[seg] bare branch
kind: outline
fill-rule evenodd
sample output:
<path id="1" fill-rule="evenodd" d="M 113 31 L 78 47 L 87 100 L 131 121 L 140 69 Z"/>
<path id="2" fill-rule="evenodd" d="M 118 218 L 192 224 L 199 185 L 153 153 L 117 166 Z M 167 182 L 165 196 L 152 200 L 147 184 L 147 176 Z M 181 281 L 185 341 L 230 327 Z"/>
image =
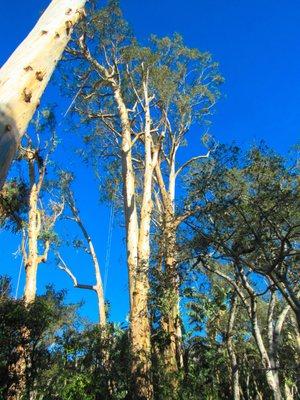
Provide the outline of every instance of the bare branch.
<path id="1" fill-rule="evenodd" d="M 176 177 L 187 167 L 193 162 L 197 160 L 202 159 L 209 158 L 211 151 L 212 150 L 209 150 L 206 155 L 202 155 L 196 156 L 190 159 L 186 162 L 180 167 L 178 169 L 176 172 Z"/>
<path id="2" fill-rule="evenodd" d="M 63 259 L 59 253 L 56 253 L 57 257 L 59 258 L 60 262 L 58 265 L 58 269 L 59 268 L 62 270 L 69 276 L 73 283 L 73 285 L 75 288 L 91 290 L 95 291 L 95 287 L 93 285 L 79 284 L 76 277 L 74 275 L 68 267 Z"/>

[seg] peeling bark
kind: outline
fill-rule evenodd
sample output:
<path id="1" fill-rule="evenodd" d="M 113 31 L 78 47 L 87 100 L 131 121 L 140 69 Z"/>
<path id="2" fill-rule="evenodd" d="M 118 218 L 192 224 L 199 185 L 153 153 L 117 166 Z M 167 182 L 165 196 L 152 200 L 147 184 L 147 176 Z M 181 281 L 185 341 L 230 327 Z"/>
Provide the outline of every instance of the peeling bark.
<path id="1" fill-rule="evenodd" d="M 122 145 L 121 143 L 124 202 L 126 226 L 127 256 L 131 310 L 130 326 L 132 363 L 131 368 L 133 381 L 132 392 L 135 399 L 146 400 L 153 398 L 153 388 L 151 380 L 151 334 L 148 310 L 149 279 L 150 233 L 152 202 L 152 180 L 157 158 L 157 150 L 153 156 L 152 151 L 150 127 L 150 113 L 149 109 L 147 88 L 144 84 L 146 116 L 145 127 L 145 166 L 141 212 L 139 225 L 136 202 L 136 186 L 131 152 L 132 148 L 131 131 L 128 113 L 119 87 L 115 87 L 114 95 L 119 111 L 122 127 Z"/>
<path id="2" fill-rule="evenodd" d="M 108 69 L 100 64 L 97 59 L 92 56 L 82 36 L 78 42 L 82 55 L 90 63 L 106 85 L 112 89 L 114 101 L 117 107 L 121 130 L 120 134 L 112 126 L 106 125 L 114 134 L 121 138 L 120 149 L 122 164 L 123 190 L 123 201 L 125 218 L 126 234 L 127 261 L 130 299 L 130 323 L 132 384 L 131 395 L 138 400 L 149 400 L 153 398 L 153 388 L 151 376 L 151 332 L 148 308 L 149 280 L 150 234 L 152 207 L 152 183 L 161 143 L 155 143 L 151 134 L 150 98 L 148 92 L 148 73 L 145 69 L 143 73 L 141 106 L 145 117 L 144 122 L 143 142 L 145 151 L 144 158 L 144 168 L 142 196 L 140 214 L 137 209 L 137 198 L 139 194 L 137 189 L 132 151 L 135 141 L 140 135 L 135 136 L 131 126 L 128 109 L 122 94 L 122 85 L 119 74 L 117 59 Z"/>

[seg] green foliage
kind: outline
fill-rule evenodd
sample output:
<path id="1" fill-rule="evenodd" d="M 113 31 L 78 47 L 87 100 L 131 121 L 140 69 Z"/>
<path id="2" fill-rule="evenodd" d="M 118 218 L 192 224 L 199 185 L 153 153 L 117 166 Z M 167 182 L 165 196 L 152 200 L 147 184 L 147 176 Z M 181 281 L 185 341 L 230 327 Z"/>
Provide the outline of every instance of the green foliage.
<path id="1" fill-rule="evenodd" d="M 26 360 L 27 370 L 26 368 L 27 384 L 29 389 L 35 387 L 39 372 L 42 369 L 46 370 L 49 366 L 48 364 L 55 333 L 64 327 L 72 323 L 74 317 L 75 305 L 68 306 L 64 305 L 65 292 L 55 292 L 52 287 L 48 287 L 45 294 L 37 298 L 37 300 L 28 307 L 25 306 L 22 300 L 13 300 L 9 295 L 8 290 L 0 299 L 0 388 L 5 394 L 8 388 L 14 381 L 18 379 L 11 368 L 18 360 L 18 348 L 21 346 L 28 350 Z M 24 329 L 31 334 L 24 335 Z M 3 276 L 1 281 L 4 282 Z"/>
<path id="2" fill-rule="evenodd" d="M 288 281 L 294 288 L 297 283 L 297 268 L 295 264 L 297 256 L 296 244 L 299 233 L 299 186 L 295 166 L 287 165 L 281 157 L 264 148 L 254 148 L 242 158 L 236 158 L 237 153 L 233 153 L 232 159 L 226 164 L 215 159 L 211 165 L 193 175 L 191 185 L 191 198 L 195 199 L 203 210 L 197 219 L 199 226 L 198 234 L 194 244 L 201 250 L 201 246 L 207 249 L 216 249 L 216 256 L 222 255 L 225 259 L 233 261 L 237 260 L 243 265 L 249 267 L 255 271 L 267 275 L 273 273 L 281 280 Z"/>
<path id="3" fill-rule="evenodd" d="M 0 226 L 16 231 L 22 228 L 22 218 L 24 214 L 27 210 L 28 198 L 28 189 L 26 183 L 16 179 L 14 179 L 5 183 L 0 193 Z"/>
<path id="4" fill-rule="evenodd" d="M 188 47 L 179 34 L 160 38 L 154 35 L 142 43 L 135 37 L 116 0 L 110 0 L 100 9 L 96 0 L 87 5 L 87 17 L 77 25 L 65 57 L 68 61 L 61 69 L 63 75 L 74 77 L 62 89 L 72 97 L 73 123 L 84 130 L 82 148 L 76 150 L 85 163 L 91 164 L 99 181 L 100 197 L 102 201 L 113 201 L 117 210 L 121 210 L 123 182 L 121 156 L 122 128 L 114 95 L 114 85 L 118 86 L 128 112 L 133 146 L 132 150 L 138 212 L 142 195 L 144 164 L 145 84 L 150 98 L 151 134 L 153 145 L 159 145 L 163 178 L 168 177 L 171 157 L 176 149 L 188 145 L 188 133 L 205 131 L 201 139 L 203 146 L 210 150 L 210 157 L 205 160 L 195 160 L 188 165 L 181 192 L 185 204 L 175 204 L 174 221 L 181 206 L 192 215 L 185 220 L 185 226 L 175 232 L 175 273 L 167 270 L 164 252 L 170 238 L 163 227 L 165 215 L 161 213 L 155 223 L 160 227 L 151 229 L 151 270 L 149 307 L 151 315 L 152 373 L 155 400 L 231 400 L 233 396 L 231 377 L 233 370 L 229 346 L 230 340 L 236 357 L 244 399 L 271 398 L 257 343 L 254 339 L 251 316 L 239 292 L 242 271 L 253 289 L 258 319 L 266 349 L 270 352 L 268 341 L 270 289 L 277 295 L 273 324 L 288 300 L 291 305 L 278 345 L 279 378 L 296 392 L 297 372 L 295 366 L 299 361 L 296 338 L 300 328 L 295 316 L 299 301 L 299 181 L 296 163 L 291 163 L 263 146 L 253 148 L 246 153 L 235 147 L 217 146 L 208 129 L 214 107 L 220 96 L 220 86 L 224 80 L 210 53 Z M 32 304 L 25 306 L 22 300 L 15 300 L 11 297 L 10 278 L 0 277 L 0 396 L 5 398 L 9 386 L 19 378 L 13 367 L 18 360 L 18 348 L 26 351 L 26 389 L 22 400 L 130 400 L 131 369 L 130 328 L 110 323 L 104 327 L 83 323 L 76 314 L 77 305 L 65 305 L 65 292 L 57 292 L 51 287 Z M 38 112 L 32 126 L 35 132 L 34 139 L 28 135 L 18 160 L 27 167 L 33 161 L 26 157 L 26 150 L 34 156 L 34 170 L 25 183 L 16 179 L 6 183 L 0 194 L 0 226 L 17 230 L 27 225 L 29 187 L 33 187 L 45 161 L 53 168 L 53 162 L 48 159 L 58 144 L 54 111 L 51 107 Z M 72 187 L 74 175 L 71 171 L 52 171 L 42 186 L 41 197 L 46 205 L 45 209 L 38 203 L 41 228 L 38 241 L 62 245 L 54 229 L 54 215 L 60 213 L 60 203 L 54 203 L 51 194 L 64 199 L 71 211 L 75 203 Z M 168 372 L 163 354 L 172 341 L 172 335 L 161 327 L 181 296 L 180 322 L 183 330 L 182 344 L 183 365 L 175 372 Z M 237 292 L 237 310 L 231 332 L 229 326 L 233 301 Z M 88 250 L 82 239 L 74 238 L 73 248 Z M 234 285 L 223 279 L 216 272 L 226 273 Z M 72 219 L 78 220 L 79 212 L 73 210 Z M 87 47 L 94 62 L 85 57 Z M 244 285 L 241 293 L 251 298 Z M 159 195 L 156 175 L 153 186 Z M 182 261 L 178 268 L 177 257 Z"/>

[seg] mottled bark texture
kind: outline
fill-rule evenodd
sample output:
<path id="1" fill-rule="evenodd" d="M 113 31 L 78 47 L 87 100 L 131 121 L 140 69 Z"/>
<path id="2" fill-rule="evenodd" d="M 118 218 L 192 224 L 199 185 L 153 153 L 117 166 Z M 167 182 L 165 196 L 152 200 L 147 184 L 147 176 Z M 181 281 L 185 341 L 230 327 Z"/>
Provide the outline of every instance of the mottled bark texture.
<path id="1" fill-rule="evenodd" d="M 3 184 L 9 168 L 15 154 L 16 149 L 21 138 L 25 132 L 30 121 L 40 101 L 42 95 L 63 52 L 69 40 L 73 27 L 83 14 L 83 7 L 87 0 L 53 0 L 30 33 L 14 52 L 0 70 L 0 188 Z"/>
<path id="2" fill-rule="evenodd" d="M 127 259 L 129 275 L 131 310 L 130 330 L 131 334 L 132 372 L 132 395 L 134 399 L 144 400 L 153 399 L 153 388 L 151 380 L 151 334 L 148 310 L 149 280 L 150 236 L 150 230 L 152 206 L 152 184 L 154 169 L 157 163 L 158 149 L 153 149 L 151 137 L 151 124 L 147 82 L 143 85 L 145 105 L 145 167 L 143 181 L 143 190 L 140 215 L 140 219 L 138 220 L 136 201 L 136 187 L 132 156 L 132 144 L 130 123 L 128 113 L 121 92 L 118 87 L 114 87 L 114 95 L 118 108 L 122 126 L 122 142 L 121 147 L 124 201 L 127 245 Z"/>

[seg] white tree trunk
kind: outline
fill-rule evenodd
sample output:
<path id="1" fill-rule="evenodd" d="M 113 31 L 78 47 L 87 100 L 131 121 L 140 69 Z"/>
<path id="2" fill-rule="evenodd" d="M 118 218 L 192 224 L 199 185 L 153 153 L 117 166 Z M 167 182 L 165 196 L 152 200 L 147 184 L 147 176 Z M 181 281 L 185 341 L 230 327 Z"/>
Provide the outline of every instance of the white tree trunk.
<path id="1" fill-rule="evenodd" d="M 24 133 L 39 103 L 41 97 L 64 50 L 70 38 L 72 28 L 81 17 L 86 0 L 53 0 L 50 4 L 29 35 L 18 47 L 0 70 L 0 189 L 3 184 L 20 139 Z"/>
<path id="2" fill-rule="evenodd" d="M 231 368 L 231 379 L 233 399 L 236 400 L 241 400 L 241 395 L 239 379 L 239 367 L 234 347 L 232 338 L 236 315 L 237 307 L 237 297 L 235 293 L 231 303 L 230 314 L 227 327 L 227 348 L 230 360 Z"/>
<path id="3" fill-rule="evenodd" d="M 92 288 L 97 294 L 98 303 L 99 323 L 100 326 L 105 327 L 107 323 L 106 316 L 105 301 L 104 292 L 101 274 L 99 261 L 93 244 L 92 240 L 84 226 L 78 214 L 78 212 L 75 208 L 75 214 L 77 211 L 76 220 L 76 221 L 81 229 L 86 240 L 88 244 L 91 257 L 92 258 L 94 267 L 96 284 Z"/>

